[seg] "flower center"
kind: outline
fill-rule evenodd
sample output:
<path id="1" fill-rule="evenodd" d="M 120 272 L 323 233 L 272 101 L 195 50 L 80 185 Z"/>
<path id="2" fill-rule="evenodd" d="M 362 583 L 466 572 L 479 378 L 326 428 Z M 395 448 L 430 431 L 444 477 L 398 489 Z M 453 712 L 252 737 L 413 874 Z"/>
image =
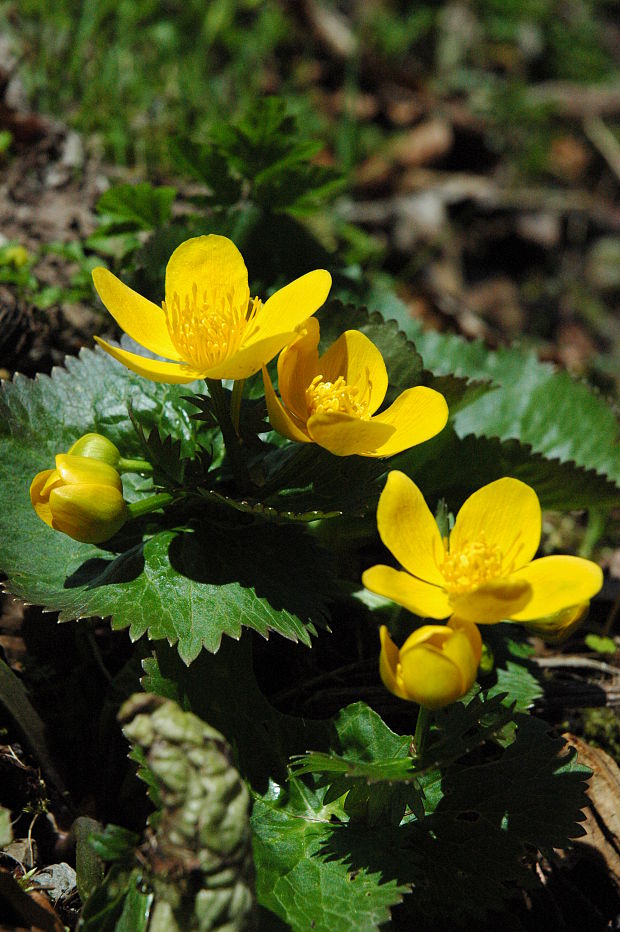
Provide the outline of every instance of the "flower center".
<path id="1" fill-rule="evenodd" d="M 502 576 L 502 553 L 496 545 L 489 545 L 483 538 L 466 544 L 460 550 L 446 552 L 441 570 L 445 580 L 446 588 L 451 596 L 458 596 L 475 589 L 487 582 Z"/>
<path id="2" fill-rule="evenodd" d="M 254 322 L 262 303 L 259 298 L 250 298 L 249 289 L 246 302 L 233 304 L 233 294 L 206 290 L 199 294 L 197 284 L 193 282 L 190 293 L 179 294 L 174 291 L 171 301 L 163 303 L 169 335 L 182 360 L 197 369 L 208 369 L 230 357 L 238 351 L 243 340 L 251 335 Z"/>
<path id="3" fill-rule="evenodd" d="M 306 389 L 305 394 L 309 417 L 316 414 L 343 412 L 362 419 L 368 419 L 367 408 L 367 398 L 369 382 L 362 393 L 359 386 L 347 384 L 343 376 L 339 376 L 335 382 L 323 380 L 323 375 L 317 375 Z"/>

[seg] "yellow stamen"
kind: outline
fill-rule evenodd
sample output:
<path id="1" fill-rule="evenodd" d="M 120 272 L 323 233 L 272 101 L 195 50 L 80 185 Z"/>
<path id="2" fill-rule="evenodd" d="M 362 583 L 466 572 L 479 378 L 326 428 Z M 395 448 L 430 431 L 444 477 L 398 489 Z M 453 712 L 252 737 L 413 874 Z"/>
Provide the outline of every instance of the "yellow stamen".
<path id="1" fill-rule="evenodd" d="M 367 372 L 366 384 L 362 393 L 359 386 L 348 385 L 343 376 L 339 376 L 335 382 L 325 381 L 321 374 L 315 377 L 306 390 L 305 395 L 309 415 L 338 412 L 343 412 L 365 420 L 369 418 L 367 411 L 368 400 L 370 395 L 370 383 Z"/>
<path id="2" fill-rule="evenodd" d="M 199 297 L 197 284 L 193 282 L 190 293 L 180 295 L 174 291 L 171 301 L 163 303 L 169 335 L 181 358 L 196 369 L 207 369 L 225 360 L 238 351 L 243 340 L 249 338 L 254 331 L 253 325 L 262 305 L 259 298 L 250 299 L 249 290 L 245 301 L 233 305 L 233 294 L 221 292 L 209 295 L 206 290 Z"/>
<path id="3" fill-rule="evenodd" d="M 502 568 L 502 553 L 496 545 L 488 545 L 483 536 L 481 539 L 468 543 L 459 550 L 446 552 L 442 567 L 442 573 L 444 577 L 447 589 L 451 596 L 457 596 L 475 589 L 487 582 L 503 575 Z"/>

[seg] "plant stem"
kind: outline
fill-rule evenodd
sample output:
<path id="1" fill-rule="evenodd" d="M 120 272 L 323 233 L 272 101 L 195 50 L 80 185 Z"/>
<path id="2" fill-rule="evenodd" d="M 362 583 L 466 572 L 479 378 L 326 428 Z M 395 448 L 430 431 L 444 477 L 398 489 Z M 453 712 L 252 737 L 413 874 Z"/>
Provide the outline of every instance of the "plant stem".
<path id="1" fill-rule="evenodd" d="M 422 756 L 432 717 L 431 712 L 427 707 L 421 705 L 419 709 L 415 732 L 413 740 L 413 746 L 414 756 L 418 758 Z"/>
<path id="2" fill-rule="evenodd" d="M 152 473 L 153 469 L 152 464 L 145 460 L 141 459 L 129 459 L 121 457 L 118 462 L 117 469 L 122 472 L 124 471 L 129 472 L 141 472 Z"/>
<path id="3" fill-rule="evenodd" d="M 245 380 L 243 379 L 234 381 L 232 392 L 230 411 L 231 420 L 237 437 L 239 437 L 239 425 L 242 397 L 244 388 Z"/>
<path id="4" fill-rule="evenodd" d="M 595 507 L 591 507 L 588 511 L 588 521 L 584 538 L 579 551 L 580 556 L 587 559 L 591 558 L 594 548 L 603 534 L 608 516 L 608 511 L 604 509 Z"/>
<path id="5" fill-rule="evenodd" d="M 251 482 L 241 447 L 241 441 L 235 430 L 221 381 L 213 379 L 206 379 L 210 396 L 213 402 L 215 413 L 222 435 L 226 451 L 236 483 L 240 489 L 246 489 L 251 486 Z"/>
<path id="6" fill-rule="evenodd" d="M 166 492 L 156 494 L 142 500 L 128 504 L 128 510 L 132 519 L 140 517 L 144 515 L 160 509 L 174 500 L 174 496 Z"/>

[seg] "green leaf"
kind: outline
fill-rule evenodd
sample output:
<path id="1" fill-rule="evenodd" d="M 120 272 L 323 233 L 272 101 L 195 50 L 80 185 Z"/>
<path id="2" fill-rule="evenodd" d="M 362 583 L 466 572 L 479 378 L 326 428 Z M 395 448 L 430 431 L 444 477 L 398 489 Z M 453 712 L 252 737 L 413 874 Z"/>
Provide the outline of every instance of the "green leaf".
<path id="1" fill-rule="evenodd" d="M 576 381 L 565 372 L 556 370 L 549 364 L 539 362 L 534 353 L 514 348 L 491 351 L 481 342 L 470 343 L 457 336 L 424 331 L 412 320 L 407 328 L 423 357 L 425 365 L 439 375 L 450 373 L 475 379 L 492 379 L 499 387 L 455 415 L 454 428 L 461 438 L 470 434 L 503 440 L 514 440 L 531 445 L 532 450 L 548 459 L 576 465 L 606 476 L 616 484 L 620 485 L 620 444 L 614 441 L 618 438 L 618 423 L 610 406 L 584 383 Z"/>
<path id="2" fill-rule="evenodd" d="M 318 775 L 317 785 L 329 785 L 324 802 L 334 801 L 345 795 L 344 809 L 352 819 L 364 819 L 374 826 L 387 817 L 392 824 L 399 825 L 407 806 L 419 814 L 423 813 L 423 804 L 417 785 L 410 786 L 415 781 L 414 762 L 410 755 L 412 736 L 398 736 L 389 729 L 378 715 L 362 701 L 346 707 L 332 720 L 338 740 L 337 753 L 309 752 L 292 761 L 291 770 L 297 776 L 310 773 Z"/>
<path id="3" fill-rule="evenodd" d="M 104 219 L 107 232 L 121 228 L 125 230 L 150 230 L 162 225 L 170 218 L 172 204 L 177 193 L 175 188 L 167 186 L 152 186 L 148 181 L 135 184 L 123 184 L 110 187 L 99 199 L 96 206 L 97 211 Z"/>
<path id="4" fill-rule="evenodd" d="M 54 783 L 60 793 L 65 792 L 62 780 L 54 765 L 47 745 L 45 725 L 31 703 L 25 685 L 4 661 L 0 658 L 0 704 L 13 721 L 19 732 L 39 762 L 47 778 Z"/>
<path id="5" fill-rule="evenodd" d="M 4 386 L 0 395 L 0 478 L 6 503 L 0 515 L 0 566 L 9 577 L 9 589 L 25 599 L 60 612 L 62 619 L 112 615 L 114 628 L 129 627 L 131 637 L 165 638 L 176 644 L 185 662 L 193 660 L 203 647 L 216 652 L 223 634 L 238 638 L 245 624 L 266 635 L 273 629 L 288 638 L 309 644 L 315 623 L 323 623 L 331 587 L 328 560 L 302 529 L 267 525 L 246 526 L 247 517 L 211 511 L 196 529 L 169 528 L 165 518 L 149 518 L 128 524 L 105 548 L 82 544 L 48 528 L 34 514 L 27 491 L 35 472 L 52 465 L 54 453 L 67 449 L 81 434 L 94 430 L 110 438 L 126 457 L 142 452 L 128 413 L 128 406 L 146 429 L 156 424 L 169 436 L 180 441 L 182 452 L 192 453 L 203 425 L 191 417 L 191 406 L 183 399 L 188 386 L 171 386 L 141 379 L 102 353 L 84 351 L 79 359 L 67 359 L 67 368 L 33 382 L 20 376 Z M 124 494 L 135 499 L 141 494 L 128 482 Z"/>
<path id="6" fill-rule="evenodd" d="M 121 826 L 108 823 L 103 830 L 91 834 L 87 842 L 99 858 L 107 862 L 123 861 L 133 857 L 134 850 L 140 839 L 137 834 Z"/>
<path id="7" fill-rule="evenodd" d="M 533 651 L 522 628 L 513 624 L 485 626 L 481 631 L 485 644 L 491 649 L 494 659 L 494 667 L 487 677 L 481 678 L 487 697 L 503 696 L 502 702 L 512 707 L 518 712 L 524 712 L 529 709 L 545 694 L 540 678 L 540 669 L 529 659 Z M 489 679 L 496 681 L 489 686 Z"/>
<path id="8" fill-rule="evenodd" d="M 225 155 L 218 151 L 212 146 L 199 144 L 187 139 L 173 139 L 170 143 L 171 154 L 174 162 L 181 172 L 202 182 L 211 189 L 211 195 L 208 200 L 222 206 L 228 206 L 235 203 L 240 199 L 242 192 L 241 178 L 231 176 L 228 160 Z"/>
<path id="9" fill-rule="evenodd" d="M 566 742 L 551 736 L 546 723 L 519 714 L 517 734 L 511 746 L 478 762 L 467 757 L 444 771 L 443 777 L 437 772 L 428 774 L 424 787 L 427 813 L 422 819 L 410 819 L 399 827 L 377 826 L 370 828 L 358 823 L 345 825 L 325 838 L 319 854 L 338 860 L 344 859 L 349 867 L 380 872 L 383 878 L 409 885 L 410 895 L 406 897 L 400 914 L 405 927 L 442 922 L 449 915 L 452 923 L 464 922 L 462 917 L 504 908 L 504 902 L 512 896 L 515 888 L 535 885 L 535 876 L 523 865 L 528 845 L 546 851 L 553 847 L 566 847 L 569 839 L 584 833 L 578 824 L 584 804 L 587 771 L 577 764 L 573 753 L 566 754 Z"/>
<path id="10" fill-rule="evenodd" d="M 61 620 L 111 615 L 113 629 L 128 628 L 132 641 L 147 633 L 150 640 L 165 639 L 176 646 L 185 663 L 191 663 L 203 648 L 214 653 L 219 649 L 222 635 L 238 638 L 245 625 L 266 636 L 271 630 L 309 645 L 315 622 L 323 624 L 327 611 L 313 575 L 321 561 L 312 541 L 298 528 L 259 525 L 242 529 L 232 525 L 226 534 L 216 524 L 183 531 L 163 530 L 129 547 L 112 559 L 107 551 L 63 539 L 49 554 L 50 560 L 44 564 L 40 552 L 37 572 L 16 571 L 12 574 L 11 589 L 14 593 L 60 613 Z M 312 576 L 299 571 L 302 565 L 313 566 Z M 317 577 L 325 582 L 329 577 L 328 566 Z M 292 577 L 297 581 L 293 588 L 288 583 Z"/>
<path id="11" fill-rule="evenodd" d="M 0 806 L 0 849 L 10 844 L 13 838 L 11 823 L 11 814 L 10 810 Z"/>
<path id="12" fill-rule="evenodd" d="M 559 510 L 573 510 L 595 506 L 613 506 L 619 499 L 618 487 L 593 469 L 587 470 L 573 463 L 549 458 L 542 454 L 533 452 L 531 446 L 518 441 L 470 435 L 460 437 L 449 424 L 438 436 L 394 458 L 390 465 L 411 475 L 422 488 L 429 504 L 444 497 L 455 513 L 466 498 L 482 485 L 507 475 L 520 479 L 535 489 L 543 508 Z M 454 419 L 455 425 L 459 417 L 458 412 Z M 474 398 L 472 408 L 478 404 Z"/>
<path id="13" fill-rule="evenodd" d="M 97 887 L 84 905 L 80 918 L 79 929 L 83 932 L 146 932 L 150 913 L 154 897 L 153 893 L 143 891 L 142 871 L 137 868 L 130 870 L 120 865 L 113 865 L 101 885 Z"/>
<path id="14" fill-rule="evenodd" d="M 246 632 L 238 643 L 226 638 L 216 656 L 203 652 L 189 668 L 184 665 L 176 652 L 165 644 L 158 642 L 155 654 L 143 661 L 145 675 L 141 684 L 145 690 L 175 701 L 221 731 L 235 749 L 240 771 L 258 792 L 265 792 L 270 778 L 282 781 L 286 778 L 289 755 L 302 752 L 307 746 L 327 747 L 331 726 L 326 722 L 300 719 L 280 713 L 267 700 L 258 687 L 252 663 L 252 637 Z M 243 689 L 237 689 L 234 684 L 243 684 Z"/>
<path id="15" fill-rule="evenodd" d="M 390 919 L 389 909 L 401 901 L 406 888 L 391 879 L 386 881 L 379 871 L 361 867 L 354 871 L 347 867 L 344 857 L 330 860 L 322 854 L 323 847 L 337 829 L 329 822 L 334 808 L 323 804 L 323 791 L 314 792 L 292 779 L 290 795 L 286 800 L 280 794 L 279 788 L 274 787 L 271 793 L 255 802 L 252 818 L 254 837 L 254 854 L 257 873 L 257 895 L 260 903 L 281 918 L 293 930 L 313 929 L 319 932 L 339 932 L 344 928 L 350 928 L 353 916 L 356 930 L 375 930 Z"/>
<path id="16" fill-rule="evenodd" d="M 592 633 L 587 633 L 584 639 L 586 645 L 589 649 L 598 653 L 611 655 L 615 654 L 618 648 L 613 638 L 607 636 L 603 636 Z"/>

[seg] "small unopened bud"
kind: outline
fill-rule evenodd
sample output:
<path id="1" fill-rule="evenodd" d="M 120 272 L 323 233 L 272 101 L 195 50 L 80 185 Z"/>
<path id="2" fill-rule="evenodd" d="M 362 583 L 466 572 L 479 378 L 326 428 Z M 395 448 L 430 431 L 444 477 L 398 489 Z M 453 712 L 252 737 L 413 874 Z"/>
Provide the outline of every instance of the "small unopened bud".
<path id="1" fill-rule="evenodd" d="M 71 454 L 58 454 L 56 458 L 56 468 L 43 471 L 36 475 L 30 486 L 31 502 L 37 514 L 48 526 L 84 543 L 101 543 L 113 537 L 121 528 L 129 516 L 129 510 L 123 497 L 121 480 L 117 471 L 109 464 L 95 459 Z"/>
<path id="2" fill-rule="evenodd" d="M 117 467 L 120 459 L 120 453 L 115 444 L 102 435 L 97 433 L 87 433 L 78 439 L 69 449 L 68 454 L 71 455 L 94 459 L 108 464 L 113 467 Z"/>

